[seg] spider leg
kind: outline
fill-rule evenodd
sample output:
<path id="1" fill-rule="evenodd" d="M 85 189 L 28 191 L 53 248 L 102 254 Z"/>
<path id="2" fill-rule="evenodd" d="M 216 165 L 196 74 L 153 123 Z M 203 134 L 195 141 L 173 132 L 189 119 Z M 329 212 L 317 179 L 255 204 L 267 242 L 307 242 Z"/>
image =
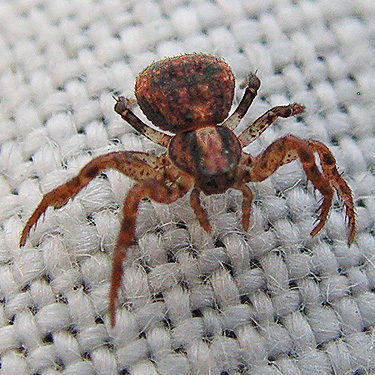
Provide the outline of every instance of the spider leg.
<path id="1" fill-rule="evenodd" d="M 253 124 L 248 127 L 240 134 L 238 138 L 240 142 L 242 148 L 246 146 L 252 142 L 262 134 L 279 116 L 285 118 L 293 116 L 303 112 L 305 107 L 297 103 L 293 103 L 286 106 L 277 106 L 272 108 L 266 112 L 256 120 Z"/>
<path id="2" fill-rule="evenodd" d="M 259 89 L 260 85 L 260 81 L 256 75 L 251 72 L 247 78 L 247 83 L 244 95 L 236 109 L 228 118 L 224 121 L 223 126 L 225 126 L 232 130 L 238 125 L 241 120 L 245 115 L 257 94 L 257 90 Z"/>
<path id="3" fill-rule="evenodd" d="M 207 213 L 203 207 L 202 208 L 200 197 L 201 190 L 194 186 L 190 196 L 190 204 L 193 209 L 196 216 L 201 226 L 207 233 L 211 233 L 211 229 L 209 221 L 207 215 Z"/>
<path id="4" fill-rule="evenodd" d="M 21 235 L 19 243 L 20 247 L 24 246 L 28 235 L 31 229 L 37 222 L 41 215 L 46 211 L 49 206 L 53 206 L 55 208 L 59 208 L 66 204 L 68 200 L 72 198 L 92 180 L 102 172 L 107 169 L 115 169 L 132 178 L 139 181 L 154 177 L 159 177 L 160 173 L 157 168 L 158 158 L 149 155 L 145 153 L 137 152 L 124 151 L 122 152 L 114 152 L 99 156 L 95 158 L 82 168 L 78 175 L 67 182 L 47 193 L 43 197 L 40 203 L 26 223 Z"/>
<path id="5" fill-rule="evenodd" d="M 181 184 L 173 183 L 169 185 L 162 181 L 153 179 L 149 179 L 133 186 L 130 190 L 125 199 L 123 209 L 123 217 L 119 234 L 113 255 L 113 261 L 111 283 L 111 287 L 109 297 L 109 309 L 111 326 L 114 327 L 115 323 L 115 308 L 118 291 L 120 287 L 123 273 L 123 261 L 126 255 L 127 250 L 133 243 L 135 235 L 136 225 L 136 217 L 139 204 L 142 198 L 149 197 L 157 202 L 168 204 L 174 202 L 179 198 L 186 194 L 191 185 L 188 180 Z"/>
<path id="6" fill-rule="evenodd" d="M 253 193 L 251 189 L 246 185 L 245 186 L 244 184 L 234 188 L 242 191 L 243 196 L 242 205 L 242 224 L 245 231 L 248 231 L 249 227 L 251 211 L 252 207 Z"/>
<path id="7" fill-rule="evenodd" d="M 346 210 L 346 216 L 348 219 L 349 234 L 348 241 L 349 245 L 353 243 L 356 227 L 356 220 L 355 216 L 354 203 L 352 195 L 352 191 L 346 182 L 342 177 L 338 171 L 336 167 L 336 161 L 333 155 L 326 145 L 316 140 L 309 139 L 305 142 L 307 142 L 309 146 L 313 151 L 318 153 L 324 175 L 328 178 L 331 184 L 335 189 L 339 197 L 343 200 Z"/>
<path id="8" fill-rule="evenodd" d="M 310 234 L 314 236 L 321 230 L 325 223 L 331 206 L 333 195 L 332 181 L 329 175 L 322 174 L 319 170 L 315 162 L 313 150 L 310 146 L 308 141 L 303 140 L 292 135 L 288 135 L 277 140 L 269 146 L 263 153 L 252 159 L 250 167 L 243 162 L 244 178 L 246 182 L 255 181 L 262 181 L 271 175 L 281 166 L 299 158 L 301 162 L 306 175 L 316 189 L 319 190 L 323 197 L 322 202 L 318 210 L 320 213 L 316 221 L 318 222 Z M 352 236 L 350 235 L 349 240 L 350 245 Z"/>
<path id="9" fill-rule="evenodd" d="M 117 101 L 113 109 L 127 122 L 135 129 L 140 133 L 152 141 L 162 146 L 167 147 L 169 142 L 172 137 L 166 134 L 152 128 L 146 124 L 135 115 L 131 110 L 129 106 L 128 101 L 125 97 L 121 96 L 116 99 Z"/>
<path id="10" fill-rule="evenodd" d="M 84 166 L 77 176 L 43 196 L 42 201 L 28 220 L 21 235 L 20 246 L 24 246 L 29 232 L 49 206 L 59 208 L 66 204 L 68 200 L 72 198 L 93 179 L 106 169 L 115 169 L 139 182 L 131 188 L 124 202 L 122 224 L 113 256 L 112 283 L 110 293 L 110 316 L 112 327 L 115 322 L 115 301 L 123 272 L 122 262 L 126 254 L 127 249 L 132 245 L 135 234 L 137 212 L 140 200 L 147 196 L 160 203 L 170 203 L 185 195 L 192 185 L 192 178 L 177 172 L 176 167 L 172 165 L 164 153 L 159 158 L 140 152 L 122 151 L 124 152 L 114 152 L 97 157 Z"/>

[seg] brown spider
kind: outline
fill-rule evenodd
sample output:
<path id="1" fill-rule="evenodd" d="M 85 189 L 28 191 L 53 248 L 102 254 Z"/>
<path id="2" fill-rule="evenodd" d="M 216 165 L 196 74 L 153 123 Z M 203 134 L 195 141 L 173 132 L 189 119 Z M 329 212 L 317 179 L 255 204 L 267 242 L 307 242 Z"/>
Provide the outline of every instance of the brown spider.
<path id="1" fill-rule="evenodd" d="M 77 176 L 43 196 L 42 201 L 28 220 L 21 235 L 20 246 L 24 246 L 29 232 L 49 206 L 61 208 L 93 179 L 106 169 L 113 168 L 137 181 L 124 200 L 122 224 L 114 252 L 109 305 L 111 326 L 115 325 L 115 304 L 123 273 L 123 262 L 127 249 L 134 243 L 137 209 L 142 198 L 149 197 L 157 202 L 168 204 L 182 197 L 192 188 L 190 202 L 200 224 L 209 233 L 210 226 L 206 212 L 200 202 L 201 191 L 207 195 L 223 193 L 230 187 L 242 191 L 242 223 L 244 230 L 248 231 L 253 193 L 246 183 L 265 180 L 281 166 L 299 158 L 307 178 L 322 195 L 322 202 L 319 208 L 320 213 L 311 234 L 316 235 L 324 225 L 330 210 L 334 189 L 345 204 L 349 228 L 348 245 L 353 242 L 356 224 L 352 191 L 336 169 L 336 160 L 328 148 L 320 142 L 312 139 L 303 140 L 292 135 L 287 135 L 275 141 L 261 154 L 254 157 L 241 150 L 257 138 L 279 117 L 285 118 L 304 112 L 304 107 L 297 103 L 271 108 L 238 136 L 232 132 L 245 114 L 255 97 L 260 86 L 260 81 L 254 73 L 249 75 L 244 95 L 236 110 L 228 117 L 234 94 L 234 76 L 229 66 L 219 58 L 204 54 L 186 54 L 152 63 L 139 74 L 135 86 L 135 93 L 139 106 L 150 121 L 159 128 L 176 134 L 171 136 L 149 127 L 130 110 L 128 100 L 120 96 L 113 109 L 126 121 L 144 136 L 167 149 L 161 156 L 155 156 L 142 152 L 123 151 L 110 153 L 97 157 L 83 167 Z M 320 157 L 321 170 L 316 166 L 314 152 Z"/>

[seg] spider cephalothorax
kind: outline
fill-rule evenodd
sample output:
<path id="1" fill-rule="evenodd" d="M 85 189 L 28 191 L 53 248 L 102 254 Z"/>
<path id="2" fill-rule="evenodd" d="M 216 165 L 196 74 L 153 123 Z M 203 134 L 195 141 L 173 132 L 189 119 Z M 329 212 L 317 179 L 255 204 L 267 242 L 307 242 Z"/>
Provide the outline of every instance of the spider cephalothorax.
<path id="1" fill-rule="evenodd" d="M 235 188 L 243 192 L 242 213 L 242 223 L 244 230 L 248 230 L 253 193 L 246 183 L 265 180 L 281 166 L 299 158 L 307 178 L 322 195 L 317 222 L 311 233 L 315 236 L 324 225 L 330 210 L 334 189 L 344 202 L 349 229 L 348 244 L 353 242 L 356 224 L 353 199 L 351 190 L 336 168 L 336 160 L 328 148 L 320 142 L 312 139 L 303 140 L 292 135 L 285 136 L 272 143 L 263 153 L 254 157 L 241 150 L 261 135 L 263 131 L 279 117 L 288 117 L 304 112 L 304 107 L 297 103 L 273 107 L 237 136 L 232 132 L 245 114 L 257 94 L 261 82 L 254 73 L 249 75 L 244 95 L 236 110 L 228 117 L 234 94 L 234 76 L 229 66 L 219 58 L 204 54 L 187 54 L 154 62 L 141 72 L 136 81 L 135 93 L 139 106 L 150 121 L 160 128 L 176 134 L 171 136 L 149 127 L 132 112 L 126 98 L 118 97 L 114 110 L 126 121 L 144 136 L 167 149 L 163 155 L 156 156 L 141 152 L 123 151 L 110 153 L 95 158 L 84 167 L 76 177 L 46 194 L 27 222 L 21 235 L 20 246 L 24 245 L 29 232 L 49 206 L 61 207 L 104 170 L 112 168 L 138 181 L 129 191 L 125 199 L 121 227 L 114 253 L 110 295 L 110 313 L 111 325 L 115 324 L 115 304 L 123 272 L 123 261 L 127 250 L 134 242 L 138 206 L 142 198 L 147 197 L 161 203 L 172 203 L 184 195 L 191 189 L 190 203 L 202 227 L 209 233 L 210 226 L 207 214 L 200 202 L 200 193 L 211 194 L 223 193 L 229 188 Z M 321 171 L 316 164 L 314 153 L 319 155 Z"/>

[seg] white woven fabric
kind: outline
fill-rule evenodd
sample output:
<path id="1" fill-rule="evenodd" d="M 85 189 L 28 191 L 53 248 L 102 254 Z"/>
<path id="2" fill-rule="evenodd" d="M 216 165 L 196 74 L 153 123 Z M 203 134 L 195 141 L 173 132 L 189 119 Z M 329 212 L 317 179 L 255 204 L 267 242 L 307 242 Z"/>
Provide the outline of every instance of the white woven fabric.
<path id="1" fill-rule="evenodd" d="M 0 219 L 0 375 L 47 374 L 111 375 L 118 374 L 255 374 L 279 375 L 375 374 L 375 239 L 373 234 L 375 215 L 375 87 L 375 2 L 371 0 L 344 1 L 340 0 L 219 0 L 215 1 L 151 0 L 38 0 L 0 1 Z M 257 70 L 262 83 L 260 95 L 239 127 L 239 131 L 273 105 L 297 101 L 307 106 L 302 122 L 294 118 L 279 121 L 246 150 L 256 155 L 281 135 L 292 133 L 303 138 L 313 137 L 328 144 L 354 193 L 357 206 L 358 231 L 353 246 L 346 246 L 347 234 L 341 204 L 336 204 L 324 229 L 315 239 L 310 237 L 319 198 L 306 183 L 299 161 L 284 167 L 263 183 L 251 185 L 255 195 L 250 231 L 246 235 L 240 230 L 241 195 L 234 190 L 204 200 L 214 232 L 210 236 L 200 228 L 189 204 L 188 196 L 169 206 L 144 201 L 138 215 L 137 243 L 127 258 L 115 330 L 110 329 L 108 318 L 108 294 L 112 252 L 119 228 L 123 200 L 133 181 L 112 171 L 95 180 L 61 210 L 48 210 L 22 250 L 18 248 L 20 231 L 44 194 L 76 174 L 92 157 L 114 150 L 153 150 L 157 147 L 138 134 L 114 112 L 112 94 L 132 95 L 136 74 L 153 60 L 192 51 L 212 53 L 227 59 L 239 82 L 251 71 Z M 236 104 L 243 93 L 238 87 Z"/>

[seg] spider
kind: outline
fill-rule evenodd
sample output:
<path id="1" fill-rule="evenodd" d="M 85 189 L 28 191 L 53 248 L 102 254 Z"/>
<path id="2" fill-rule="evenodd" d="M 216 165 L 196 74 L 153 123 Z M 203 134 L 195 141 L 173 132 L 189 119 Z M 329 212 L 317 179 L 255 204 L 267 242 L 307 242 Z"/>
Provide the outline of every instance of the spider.
<path id="1" fill-rule="evenodd" d="M 122 223 L 113 255 L 113 264 L 109 297 L 110 323 L 114 327 L 116 301 L 123 273 L 123 263 L 127 250 L 135 242 L 136 218 L 141 199 L 148 197 L 157 202 L 168 204 L 176 201 L 191 190 L 190 203 L 200 224 L 207 233 L 211 230 L 206 211 L 201 205 L 200 196 L 202 192 L 207 195 L 224 193 L 229 187 L 242 191 L 242 226 L 246 232 L 249 226 L 253 194 L 247 183 L 265 180 L 281 166 L 299 158 L 307 178 L 323 197 L 315 225 L 310 234 L 314 237 L 323 227 L 327 219 L 335 190 L 345 205 L 349 228 L 348 245 L 353 243 L 356 225 L 354 206 L 351 190 L 336 168 L 336 160 L 328 148 L 321 142 L 311 139 L 304 140 L 289 134 L 275 141 L 259 155 L 255 157 L 241 150 L 257 138 L 279 117 L 285 118 L 302 113 L 305 107 L 297 103 L 271 108 L 237 136 L 233 132 L 250 107 L 260 86 L 260 81 L 256 75 L 251 73 L 248 77 L 244 95 L 234 112 L 228 117 L 233 100 L 235 80 L 230 68 L 221 58 L 201 53 L 194 53 L 174 57 L 155 62 L 144 69 L 137 78 L 135 86 L 135 95 L 139 106 L 147 118 L 160 129 L 171 132 L 172 136 L 148 126 L 130 110 L 130 100 L 121 96 L 116 99 L 115 111 L 136 130 L 152 141 L 166 148 L 166 152 L 158 156 L 142 152 L 126 151 L 112 152 L 95 158 L 82 168 L 77 176 L 46 194 L 24 227 L 20 240 L 20 246 L 24 246 L 29 232 L 49 206 L 56 208 L 62 207 L 90 182 L 104 170 L 112 168 L 135 180 L 136 184 L 129 190 L 124 202 Z M 320 157 L 321 170 L 316 163 L 314 153 Z"/>

